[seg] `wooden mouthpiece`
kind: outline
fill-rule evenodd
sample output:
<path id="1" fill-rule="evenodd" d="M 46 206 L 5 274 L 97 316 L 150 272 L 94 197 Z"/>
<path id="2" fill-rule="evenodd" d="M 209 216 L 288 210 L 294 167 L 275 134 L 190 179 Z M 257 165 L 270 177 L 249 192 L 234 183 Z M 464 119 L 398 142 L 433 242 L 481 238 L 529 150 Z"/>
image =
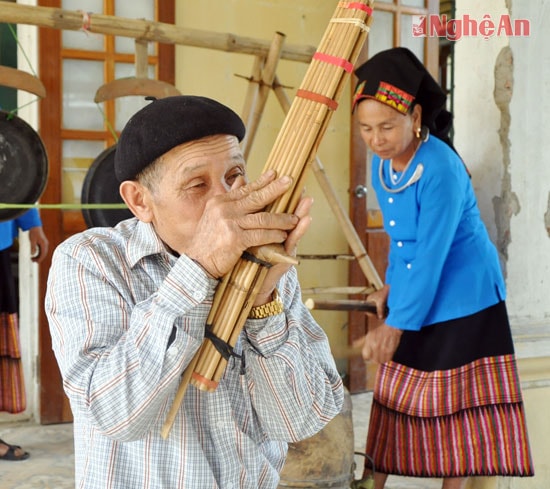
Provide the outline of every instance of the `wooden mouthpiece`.
<path id="1" fill-rule="evenodd" d="M 271 244 L 252 248 L 248 251 L 260 260 L 264 261 L 273 265 L 284 263 L 294 265 L 298 265 L 299 261 L 296 257 L 288 255 L 285 251 L 283 245 L 277 244 Z"/>

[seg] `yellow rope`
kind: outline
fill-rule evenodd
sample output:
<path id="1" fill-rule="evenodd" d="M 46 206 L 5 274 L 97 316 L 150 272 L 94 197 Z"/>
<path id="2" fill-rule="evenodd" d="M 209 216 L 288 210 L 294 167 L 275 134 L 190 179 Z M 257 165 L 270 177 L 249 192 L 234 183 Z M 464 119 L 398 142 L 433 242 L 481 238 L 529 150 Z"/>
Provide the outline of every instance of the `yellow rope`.
<path id="1" fill-rule="evenodd" d="M 88 209 L 125 209 L 127 208 L 126 204 L 121 203 L 103 204 L 20 204 L 0 203 L 0 210 L 5 209 L 29 209 L 33 208 L 42 209 L 75 210 Z"/>

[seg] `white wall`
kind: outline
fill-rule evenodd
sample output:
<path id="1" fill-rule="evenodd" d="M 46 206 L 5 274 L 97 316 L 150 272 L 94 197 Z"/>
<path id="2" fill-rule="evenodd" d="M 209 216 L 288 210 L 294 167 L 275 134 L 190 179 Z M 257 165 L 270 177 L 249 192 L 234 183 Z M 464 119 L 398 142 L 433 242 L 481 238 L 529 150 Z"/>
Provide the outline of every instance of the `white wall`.
<path id="1" fill-rule="evenodd" d="M 547 0 L 492 0 L 486 3 L 475 0 L 457 0 L 457 19 L 466 14 L 481 21 L 486 14 L 497 23 L 501 15 L 510 15 L 512 19 L 530 20 L 530 37 L 462 38 L 455 46 L 456 63 L 455 86 L 455 144 L 471 169 L 482 216 L 501 254 L 508 292 L 507 302 L 519 364 L 535 471 L 535 478 L 499 478 L 495 480 L 484 478 L 474 481 L 476 488 L 550 488 L 550 464 L 548 460 L 548 439 L 550 435 L 547 407 L 550 396 L 550 237 L 546 228 L 550 226 L 550 124 L 549 120 L 550 56 L 547 48 L 550 43 L 550 34 L 546 26 L 550 20 L 550 10 Z"/>
<path id="2" fill-rule="evenodd" d="M 550 33 L 547 25 L 550 20 L 550 9 L 547 1 L 539 0 L 522 1 L 516 0 L 511 2 L 513 17 L 531 19 L 531 36 L 511 39 L 510 46 L 514 55 L 514 93 L 511 104 L 511 172 L 514 191 L 517 195 L 520 207 L 518 214 L 512 218 L 508 284 L 510 295 L 509 303 L 516 322 L 532 325 L 533 333 L 548 332 L 550 321 L 550 237 L 545 224 L 545 214 L 549 212 L 550 178 L 550 121 L 548 117 L 550 110 L 550 53 L 548 49 L 550 42 Z"/>
<path id="3" fill-rule="evenodd" d="M 529 19 L 531 24 L 531 37 L 518 37 L 494 36 L 486 40 L 480 36 L 461 39 L 455 46 L 456 65 L 455 82 L 455 144 L 471 170 L 482 215 L 492 238 L 499 248 L 508 290 L 508 306 L 520 354 L 526 356 L 549 354 L 547 343 L 539 340 L 549 336 L 550 310 L 550 239 L 545 226 L 545 215 L 548 211 L 550 187 L 550 165 L 544 163 L 550 149 L 550 140 L 544 136 L 550 134 L 550 124 L 545 117 L 550 107 L 547 93 L 550 80 L 550 55 L 545 47 L 550 41 L 550 35 L 544 26 L 543 17 L 550 19 L 550 10 L 542 8 L 543 1 L 512 1 L 510 12 L 504 0 L 481 2 L 474 0 L 457 0 L 457 19 L 466 14 L 480 20 L 487 14 L 497 24 L 500 16 L 510 14 L 512 19 Z M 497 100 L 501 101 L 510 98 L 509 104 L 497 105 Z"/>
<path id="4" fill-rule="evenodd" d="M 503 171 L 502 161 L 503 157 L 498 132 L 501 114 L 494 101 L 493 93 L 495 84 L 494 73 L 494 66 L 497 55 L 508 43 L 507 38 L 495 37 L 486 40 L 479 36 L 462 38 L 455 43 L 454 108 L 455 146 L 465 161 L 472 174 L 472 179 L 481 212 L 492 239 L 496 242 L 497 235 L 492 198 L 500 194 Z M 489 2 L 480 2 L 473 0 L 457 0 L 456 18 L 466 15 L 480 20 L 486 13 L 497 19 L 502 13 L 506 13 L 505 0 L 493 0 Z"/>

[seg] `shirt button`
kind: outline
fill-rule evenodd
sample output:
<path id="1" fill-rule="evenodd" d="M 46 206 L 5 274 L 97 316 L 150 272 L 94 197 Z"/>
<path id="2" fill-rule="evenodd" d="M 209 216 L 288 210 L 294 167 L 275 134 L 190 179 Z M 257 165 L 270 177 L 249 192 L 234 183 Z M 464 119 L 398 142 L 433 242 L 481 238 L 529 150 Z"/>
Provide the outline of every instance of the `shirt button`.
<path id="1" fill-rule="evenodd" d="M 400 241 L 398 243 L 397 241 L 397 246 L 399 247 L 403 247 L 403 243 L 404 242 Z"/>
<path id="2" fill-rule="evenodd" d="M 392 219 L 389 223 L 389 225 L 393 227 L 394 225 L 395 227 L 396 222 L 393 220 Z"/>
<path id="3" fill-rule="evenodd" d="M 409 268 L 409 271 L 412 267 L 412 264 L 408 263 L 406 266 L 408 270 Z"/>
<path id="4" fill-rule="evenodd" d="M 192 295 L 195 300 L 200 301 L 202 300 L 202 293 L 199 291 L 194 291 Z"/>
<path id="5" fill-rule="evenodd" d="M 390 204 L 394 202 L 394 201 L 393 197 L 389 197 L 388 200 L 388 201 Z"/>

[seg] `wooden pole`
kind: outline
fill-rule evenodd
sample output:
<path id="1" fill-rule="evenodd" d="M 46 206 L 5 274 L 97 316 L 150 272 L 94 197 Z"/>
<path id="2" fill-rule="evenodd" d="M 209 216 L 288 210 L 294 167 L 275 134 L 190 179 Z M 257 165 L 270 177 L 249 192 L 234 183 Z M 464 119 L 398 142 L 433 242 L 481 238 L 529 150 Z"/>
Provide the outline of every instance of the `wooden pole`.
<path id="1" fill-rule="evenodd" d="M 265 40 L 239 36 L 229 33 L 221 33 L 185 28 L 171 24 L 139 19 L 131 19 L 94 13 L 88 14 L 82 11 L 72 11 L 49 7 L 31 6 L 2 1 L 0 11 L 0 22 L 31 25 L 66 30 L 86 30 L 92 33 L 127 37 L 153 42 L 183 45 L 266 57 L 270 47 L 270 42 Z M 309 63 L 316 49 L 312 46 L 302 45 L 286 45 L 281 51 L 281 59 Z"/>
<path id="2" fill-rule="evenodd" d="M 376 304 L 372 302 L 357 300 L 315 300 L 310 298 L 305 301 L 305 304 L 308 309 L 342 311 L 358 311 L 376 314 Z"/>
<path id="3" fill-rule="evenodd" d="M 250 127 L 252 123 L 252 118 L 255 111 L 261 80 L 261 72 L 265 59 L 259 56 L 256 56 L 254 62 L 252 70 L 252 74 L 248 79 L 249 82 L 241 116 L 246 128 Z M 249 141 L 248 134 L 247 132 L 241 144 L 241 148 L 243 151 L 243 155 L 247 154 L 249 150 Z"/>
<path id="4" fill-rule="evenodd" d="M 330 287 L 322 287 L 302 288 L 302 294 L 306 295 L 337 294 L 352 295 L 366 295 L 370 294 L 375 291 L 374 287 L 352 286 L 336 286 Z"/>

